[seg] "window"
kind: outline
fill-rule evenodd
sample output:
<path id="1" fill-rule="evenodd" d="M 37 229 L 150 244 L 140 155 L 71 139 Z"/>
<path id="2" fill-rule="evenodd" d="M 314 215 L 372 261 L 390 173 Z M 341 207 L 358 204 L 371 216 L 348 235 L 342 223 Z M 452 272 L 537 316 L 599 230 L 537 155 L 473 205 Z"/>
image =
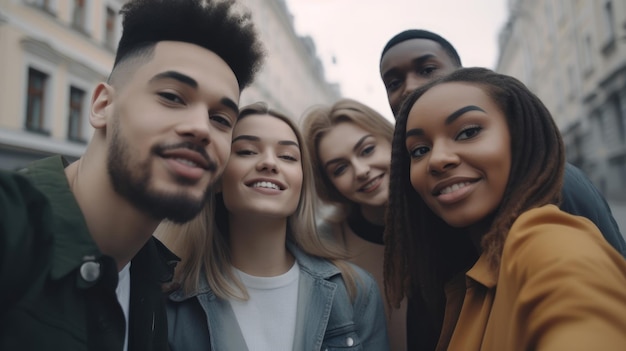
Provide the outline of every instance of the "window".
<path id="1" fill-rule="evenodd" d="M 85 21 L 86 7 L 86 3 L 85 5 L 86 0 L 74 0 L 74 6 L 72 16 L 72 26 L 76 29 L 83 31 L 85 30 Z"/>
<path id="2" fill-rule="evenodd" d="M 615 29 L 615 20 L 613 10 L 613 6 L 612 1 L 608 0 L 604 5 L 604 15 L 605 33 L 605 46 L 611 46 L 614 44 L 616 36 Z"/>
<path id="3" fill-rule="evenodd" d="M 568 96 L 570 100 L 573 100 L 578 96 L 580 89 L 577 73 L 577 72 L 572 65 L 569 65 L 567 69 L 568 83 Z"/>
<path id="4" fill-rule="evenodd" d="M 613 95 L 608 101 L 609 108 L 614 112 L 615 121 L 615 125 L 618 131 L 619 140 L 623 145 L 626 141 L 626 127 L 620 101 L 619 96 Z"/>
<path id="5" fill-rule="evenodd" d="M 583 65 L 583 70 L 585 74 L 589 74 L 593 69 L 593 61 L 592 54 L 593 46 L 591 36 L 587 34 L 583 43 L 582 58 Z"/>
<path id="6" fill-rule="evenodd" d="M 51 1 L 49 0 L 31 0 L 31 3 L 35 6 L 45 10 L 51 10 Z"/>
<path id="7" fill-rule="evenodd" d="M 28 74 L 27 100 L 25 126 L 26 130 L 48 135 L 49 133 L 45 127 L 45 114 L 44 107 L 48 75 L 42 72 L 29 67 Z"/>
<path id="8" fill-rule="evenodd" d="M 68 139 L 70 140 L 84 142 L 85 139 L 83 133 L 83 110 L 85 94 L 83 90 L 73 86 L 71 86 L 69 96 L 69 104 L 68 108 L 69 112 L 68 123 Z"/>
<path id="9" fill-rule="evenodd" d="M 40 9 L 50 14 L 55 15 L 54 13 L 56 6 L 56 1 L 58 0 L 24 0 L 25 3 Z"/>
<path id="10" fill-rule="evenodd" d="M 104 42 L 107 48 L 114 50 L 116 49 L 116 24 L 117 18 L 116 11 L 109 7 L 106 8 L 105 19 Z"/>

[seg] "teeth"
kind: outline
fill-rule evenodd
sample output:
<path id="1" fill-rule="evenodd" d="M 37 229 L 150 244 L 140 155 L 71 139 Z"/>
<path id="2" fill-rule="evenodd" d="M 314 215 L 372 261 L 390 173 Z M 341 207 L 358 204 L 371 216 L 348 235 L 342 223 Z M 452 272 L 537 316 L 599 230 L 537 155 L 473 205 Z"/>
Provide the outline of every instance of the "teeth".
<path id="1" fill-rule="evenodd" d="M 470 184 L 470 182 L 463 182 L 465 183 L 460 183 L 452 185 L 445 188 L 440 191 L 440 194 L 447 194 L 458 190 Z"/>
<path id="2" fill-rule="evenodd" d="M 362 190 L 366 191 L 373 187 L 376 182 L 378 178 L 375 178 L 362 187 Z"/>
<path id="3" fill-rule="evenodd" d="M 265 181 L 262 181 L 252 184 L 252 187 L 257 188 L 268 188 L 273 189 L 280 190 L 279 186 L 273 183 Z"/>
<path id="4" fill-rule="evenodd" d="M 197 167 L 198 165 L 194 162 L 187 159 L 179 158 L 175 158 L 176 161 L 183 164 L 193 167 Z"/>

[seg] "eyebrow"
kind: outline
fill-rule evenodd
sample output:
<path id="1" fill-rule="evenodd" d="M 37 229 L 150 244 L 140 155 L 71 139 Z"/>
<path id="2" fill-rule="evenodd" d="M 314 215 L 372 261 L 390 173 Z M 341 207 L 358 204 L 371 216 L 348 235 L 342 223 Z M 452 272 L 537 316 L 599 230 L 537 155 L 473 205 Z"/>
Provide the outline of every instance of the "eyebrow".
<path id="1" fill-rule="evenodd" d="M 172 79 L 178 81 L 183 84 L 190 86 L 191 88 L 198 89 L 198 84 L 196 80 L 182 73 L 175 71 L 166 71 L 161 73 L 160 73 L 151 78 L 149 82 L 152 83 L 161 80 Z"/>
<path id="2" fill-rule="evenodd" d="M 234 138 L 233 138 L 232 142 L 233 144 L 237 141 L 242 140 L 256 142 L 260 142 L 261 138 L 251 135 L 241 135 Z M 282 140 L 278 141 L 279 146 L 280 145 L 290 146 L 294 146 L 299 148 L 299 144 L 297 142 L 290 140 Z"/>
<path id="3" fill-rule="evenodd" d="M 149 82 L 152 83 L 161 80 L 173 79 L 194 89 L 197 89 L 199 85 L 197 81 L 189 76 L 179 72 L 175 71 L 167 71 L 160 73 L 151 78 Z M 220 100 L 221 104 L 233 111 L 236 116 L 239 112 L 238 104 L 231 99 L 226 97 L 225 97 Z"/>
<path id="4" fill-rule="evenodd" d="M 372 137 L 374 135 L 370 134 L 367 134 L 360 138 L 355 144 L 353 148 L 353 151 L 357 151 L 365 141 L 368 137 Z M 331 165 L 331 164 L 336 163 L 341 161 L 341 158 L 337 158 L 327 161 L 324 166 L 326 168 Z"/>
<path id="5" fill-rule="evenodd" d="M 473 105 L 469 105 L 459 109 L 448 116 L 445 120 L 444 124 L 449 125 L 451 124 L 462 115 L 470 111 L 481 111 L 487 113 L 483 109 L 477 106 Z M 406 132 L 405 137 L 406 138 L 413 136 L 424 136 L 424 131 L 420 128 L 416 128 L 410 130 Z"/>
<path id="6" fill-rule="evenodd" d="M 220 100 L 221 104 L 230 109 L 234 112 L 235 116 L 238 116 L 239 112 L 239 109 L 237 103 L 235 103 L 232 99 L 225 97 Z"/>

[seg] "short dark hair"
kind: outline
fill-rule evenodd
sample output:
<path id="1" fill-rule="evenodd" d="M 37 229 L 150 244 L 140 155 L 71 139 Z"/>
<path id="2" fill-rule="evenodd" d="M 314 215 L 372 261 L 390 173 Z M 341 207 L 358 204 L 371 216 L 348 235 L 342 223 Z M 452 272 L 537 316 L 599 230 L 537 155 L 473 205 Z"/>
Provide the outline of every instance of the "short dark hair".
<path id="1" fill-rule="evenodd" d="M 159 41 L 177 41 L 195 44 L 213 52 L 225 61 L 235 74 L 240 90 L 249 85 L 262 64 L 264 52 L 248 12 L 235 12 L 234 8 L 235 0 L 131 0 L 122 7 L 120 13 L 123 17 L 123 32 L 117 50 L 113 71 L 121 61 L 150 52 Z"/>
<path id="2" fill-rule="evenodd" d="M 396 45 L 407 40 L 416 39 L 425 39 L 437 42 L 445 51 L 454 64 L 458 67 L 462 67 L 461 60 L 455 48 L 446 39 L 435 33 L 426 30 L 418 29 L 409 29 L 397 34 L 388 41 L 381 54 L 381 61 L 387 51 Z"/>

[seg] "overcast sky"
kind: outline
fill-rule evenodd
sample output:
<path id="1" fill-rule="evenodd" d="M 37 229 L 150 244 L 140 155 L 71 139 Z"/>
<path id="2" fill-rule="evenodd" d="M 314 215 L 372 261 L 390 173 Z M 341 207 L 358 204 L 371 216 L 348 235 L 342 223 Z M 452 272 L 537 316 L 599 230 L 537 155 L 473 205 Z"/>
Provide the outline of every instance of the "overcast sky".
<path id="1" fill-rule="evenodd" d="M 296 32 L 301 35 L 309 35 L 314 39 L 319 56 L 324 64 L 327 80 L 340 83 L 343 95 L 360 101 L 369 105 L 391 120 L 392 115 L 386 99 L 386 93 L 379 76 L 378 65 L 382 48 L 392 36 L 406 29 L 413 28 L 427 29 L 441 35 L 450 41 L 458 51 L 464 66 L 479 66 L 495 68 L 498 52 L 497 42 L 498 34 L 507 19 L 507 0 L 305 0 L 286 0 L 289 10 L 294 16 Z"/>

